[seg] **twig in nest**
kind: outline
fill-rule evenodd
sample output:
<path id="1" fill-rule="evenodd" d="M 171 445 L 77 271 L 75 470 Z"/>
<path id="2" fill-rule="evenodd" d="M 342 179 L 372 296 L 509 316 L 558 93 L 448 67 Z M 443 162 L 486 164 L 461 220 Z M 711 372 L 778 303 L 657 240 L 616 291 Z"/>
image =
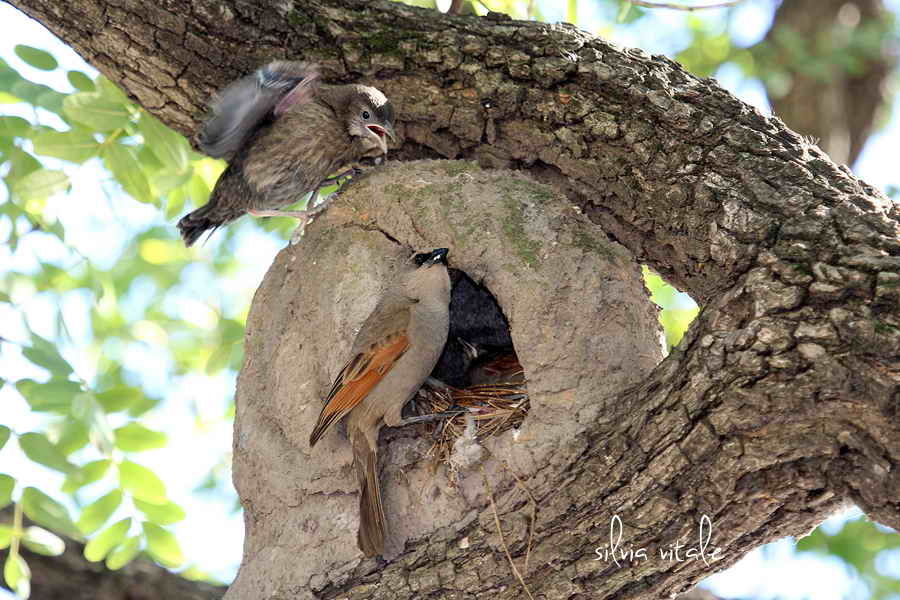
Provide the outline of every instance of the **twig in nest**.
<path id="1" fill-rule="evenodd" d="M 744 0 L 728 0 L 711 4 L 695 6 L 645 0 L 628 0 L 631 4 L 645 8 L 656 9 L 665 9 L 685 11 L 689 12 L 702 10 L 733 7 Z"/>
<path id="2" fill-rule="evenodd" d="M 504 537 L 492 489 L 489 482 L 483 465 L 481 465 L 481 471 L 484 483 L 489 495 L 491 505 L 495 523 L 501 543 L 509 563 L 513 571 L 526 593 L 530 600 L 535 600 L 514 562 Z"/>

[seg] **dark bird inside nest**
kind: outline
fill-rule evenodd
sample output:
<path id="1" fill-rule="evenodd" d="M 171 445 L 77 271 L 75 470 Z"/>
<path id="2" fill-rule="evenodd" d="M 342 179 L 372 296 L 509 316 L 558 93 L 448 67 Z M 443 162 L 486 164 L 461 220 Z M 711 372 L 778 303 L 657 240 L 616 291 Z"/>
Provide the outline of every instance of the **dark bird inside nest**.
<path id="1" fill-rule="evenodd" d="M 348 169 L 356 164 L 380 160 L 388 152 L 387 137 L 396 140 L 393 107 L 381 91 L 373 87 L 355 84 L 332 86 L 319 84 L 317 67 L 305 62 L 275 61 L 226 87 L 213 102 L 211 115 L 198 135 L 199 146 L 209 156 L 229 160 L 229 165 L 218 180 L 207 204 L 183 217 L 177 225 L 186 245 L 190 246 L 206 231 L 216 229 L 248 213 L 255 216 L 291 216 L 301 220 L 299 233 L 308 220 L 327 206 L 328 199 L 318 207 L 314 206 L 318 189 L 352 173 Z M 310 198 L 305 211 L 285 211 L 279 210 L 302 199 L 309 192 Z"/>
<path id="2" fill-rule="evenodd" d="M 447 342 L 431 375 L 433 379 L 453 387 L 462 388 L 484 381 L 485 375 L 483 371 L 498 359 L 515 355 L 508 322 L 495 298 L 487 288 L 478 284 L 461 270 L 450 268 L 449 272 L 451 283 L 450 322 Z"/>

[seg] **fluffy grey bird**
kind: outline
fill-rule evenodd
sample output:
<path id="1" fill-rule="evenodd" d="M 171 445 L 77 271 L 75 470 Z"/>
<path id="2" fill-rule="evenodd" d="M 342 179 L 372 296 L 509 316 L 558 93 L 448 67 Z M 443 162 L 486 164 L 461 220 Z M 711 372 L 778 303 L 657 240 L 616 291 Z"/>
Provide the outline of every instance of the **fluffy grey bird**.
<path id="1" fill-rule="evenodd" d="M 314 446 L 327 430 L 345 416 L 360 488 L 360 525 L 357 541 L 360 549 L 367 557 L 383 553 L 386 527 L 378 479 L 377 460 L 377 441 L 382 424 L 393 427 L 428 420 L 429 416 L 403 419 L 401 410 L 422 385 L 435 365 L 445 343 L 449 326 L 450 283 L 447 271 L 447 248 L 442 248 L 414 256 L 393 285 L 389 287 L 362 326 L 353 344 L 350 360 L 338 375 L 310 437 L 310 447 Z"/>
<path id="2" fill-rule="evenodd" d="M 191 246 L 206 230 L 214 230 L 248 213 L 255 216 L 291 216 L 301 220 L 301 225 L 327 205 L 313 206 L 319 188 L 332 182 L 357 161 L 379 157 L 387 153 L 387 138 L 395 139 L 393 107 L 381 91 L 373 87 L 361 85 L 320 86 L 315 66 L 304 62 L 275 61 L 226 87 L 212 104 L 212 114 L 199 134 L 199 146 L 209 156 L 227 159 L 230 163 L 216 184 L 207 204 L 182 218 L 177 225 L 186 245 Z M 277 210 L 299 201 L 310 191 L 312 195 L 306 211 L 283 211 Z"/>

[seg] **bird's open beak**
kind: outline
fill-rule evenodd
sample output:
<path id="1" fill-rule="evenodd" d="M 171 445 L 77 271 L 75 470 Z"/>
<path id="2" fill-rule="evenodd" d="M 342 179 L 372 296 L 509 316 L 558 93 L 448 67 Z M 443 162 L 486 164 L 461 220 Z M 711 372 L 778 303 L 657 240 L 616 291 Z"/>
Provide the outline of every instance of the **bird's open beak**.
<path id="1" fill-rule="evenodd" d="M 378 141 L 380 149 L 382 150 L 383 154 L 387 154 L 387 138 L 390 137 L 390 139 L 396 142 L 397 141 L 396 134 L 391 126 L 386 127 L 376 124 L 370 124 L 366 126 L 375 136 Z"/>

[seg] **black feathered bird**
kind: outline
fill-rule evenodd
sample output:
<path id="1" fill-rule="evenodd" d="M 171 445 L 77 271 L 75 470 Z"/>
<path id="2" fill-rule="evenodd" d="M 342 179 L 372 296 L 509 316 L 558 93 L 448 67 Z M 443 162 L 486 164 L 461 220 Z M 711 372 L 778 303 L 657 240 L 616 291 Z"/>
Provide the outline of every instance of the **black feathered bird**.
<path id="1" fill-rule="evenodd" d="M 293 216 L 304 222 L 325 207 L 313 208 L 316 193 L 322 185 L 330 183 L 329 176 L 343 171 L 360 160 L 378 157 L 387 154 L 387 136 L 395 140 L 393 107 L 381 91 L 373 87 L 361 85 L 326 86 L 318 84 L 318 73 L 314 65 L 301 62 L 275 61 L 226 87 L 212 104 L 212 113 L 198 136 L 199 147 L 209 156 L 228 159 L 229 164 L 218 181 L 207 204 L 182 218 L 177 225 L 186 245 L 190 246 L 205 232 L 229 223 L 246 213 L 256 216 Z M 306 211 L 283 211 L 277 210 L 296 202 L 313 191 Z"/>

